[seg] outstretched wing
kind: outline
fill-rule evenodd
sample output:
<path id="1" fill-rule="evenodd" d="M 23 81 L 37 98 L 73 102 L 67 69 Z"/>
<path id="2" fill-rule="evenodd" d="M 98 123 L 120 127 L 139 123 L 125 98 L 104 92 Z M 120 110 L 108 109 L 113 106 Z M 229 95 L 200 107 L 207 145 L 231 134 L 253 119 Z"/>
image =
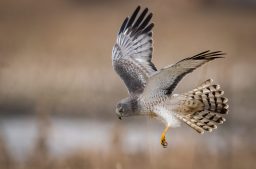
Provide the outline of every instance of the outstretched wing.
<path id="1" fill-rule="evenodd" d="M 164 68 L 160 70 L 154 74 L 149 78 L 146 86 L 144 90 L 143 95 L 145 98 L 152 98 L 164 95 L 169 95 L 171 94 L 178 83 L 185 75 L 191 72 L 202 65 L 208 62 L 217 58 L 222 58 L 224 54 L 220 51 L 211 52 L 208 50 L 191 57 L 183 59 L 175 64 Z"/>
<path id="2" fill-rule="evenodd" d="M 119 75 L 126 85 L 130 94 L 139 94 L 143 91 L 146 84 L 148 78 L 152 73 L 156 71 L 156 67 L 154 65 L 151 61 L 152 55 L 152 29 L 154 24 L 150 22 L 152 17 L 152 13 L 148 13 L 148 8 L 144 9 L 142 13 L 137 17 L 140 10 L 140 6 L 138 6 L 130 18 L 128 17 L 125 19 L 119 31 L 116 43 L 113 48 L 112 55 L 112 63 L 115 70 Z"/>

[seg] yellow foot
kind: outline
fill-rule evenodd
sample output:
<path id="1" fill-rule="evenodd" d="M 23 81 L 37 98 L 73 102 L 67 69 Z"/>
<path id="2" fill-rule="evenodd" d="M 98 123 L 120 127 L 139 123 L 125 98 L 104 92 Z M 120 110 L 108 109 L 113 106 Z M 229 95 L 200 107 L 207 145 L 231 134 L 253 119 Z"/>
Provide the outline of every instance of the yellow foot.
<path id="1" fill-rule="evenodd" d="M 166 148 L 168 144 L 166 140 L 166 136 L 165 135 L 169 127 L 167 126 L 162 133 L 161 137 L 161 141 L 160 142 L 164 149 L 165 148 Z"/>
<path id="2" fill-rule="evenodd" d="M 162 144 L 163 148 L 167 148 L 168 142 L 167 143 L 166 138 L 164 134 L 164 132 L 161 137 L 161 146 Z"/>

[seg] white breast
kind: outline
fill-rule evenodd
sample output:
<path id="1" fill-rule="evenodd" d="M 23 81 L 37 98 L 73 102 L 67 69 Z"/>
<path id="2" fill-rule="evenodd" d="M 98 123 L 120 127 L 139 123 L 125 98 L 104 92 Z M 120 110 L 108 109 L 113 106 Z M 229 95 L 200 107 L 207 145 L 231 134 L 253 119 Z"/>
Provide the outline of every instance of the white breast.
<path id="1" fill-rule="evenodd" d="M 170 111 L 165 108 L 160 106 L 156 106 L 154 110 L 154 114 L 155 112 L 157 116 L 157 119 L 161 120 L 163 122 L 167 125 L 171 127 L 179 127 L 181 123 L 179 119 L 177 119 L 177 118 L 174 114 L 174 113 Z"/>

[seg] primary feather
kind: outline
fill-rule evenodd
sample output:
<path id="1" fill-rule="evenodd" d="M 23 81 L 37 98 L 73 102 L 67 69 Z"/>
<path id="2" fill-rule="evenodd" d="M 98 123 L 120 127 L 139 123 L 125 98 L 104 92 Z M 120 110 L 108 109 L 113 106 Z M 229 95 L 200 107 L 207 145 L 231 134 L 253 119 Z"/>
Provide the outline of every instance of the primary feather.
<path id="1" fill-rule="evenodd" d="M 157 70 L 153 63 L 151 61 L 153 48 L 152 45 L 152 29 L 154 24 L 150 22 L 152 17 L 152 13 L 148 14 L 148 10 L 146 7 L 139 16 L 140 6 L 138 6 L 131 16 L 126 18 L 123 23 L 119 31 L 116 43 L 113 48 L 112 55 L 112 63 L 115 70 L 119 75 L 127 86 L 129 93 L 134 95 L 142 93 L 146 84 L 148 78 L 151 74 Z"/>

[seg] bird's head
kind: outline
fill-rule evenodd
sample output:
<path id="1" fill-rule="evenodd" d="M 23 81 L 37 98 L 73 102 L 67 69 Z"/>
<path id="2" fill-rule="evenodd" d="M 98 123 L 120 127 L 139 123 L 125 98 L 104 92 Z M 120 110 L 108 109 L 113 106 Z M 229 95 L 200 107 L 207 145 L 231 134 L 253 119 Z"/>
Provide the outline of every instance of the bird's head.
<path id="1" fill-rule="evenodd" d="M 116 114 L 121 121 L 122 117 L 126 117 L 130 116 L 135 115 L 137 108 L 137 101 L 134 99 L 128 98 L 124 98 L 126 99 L 123 99 L 117 104 L 116 109 Z"/>

